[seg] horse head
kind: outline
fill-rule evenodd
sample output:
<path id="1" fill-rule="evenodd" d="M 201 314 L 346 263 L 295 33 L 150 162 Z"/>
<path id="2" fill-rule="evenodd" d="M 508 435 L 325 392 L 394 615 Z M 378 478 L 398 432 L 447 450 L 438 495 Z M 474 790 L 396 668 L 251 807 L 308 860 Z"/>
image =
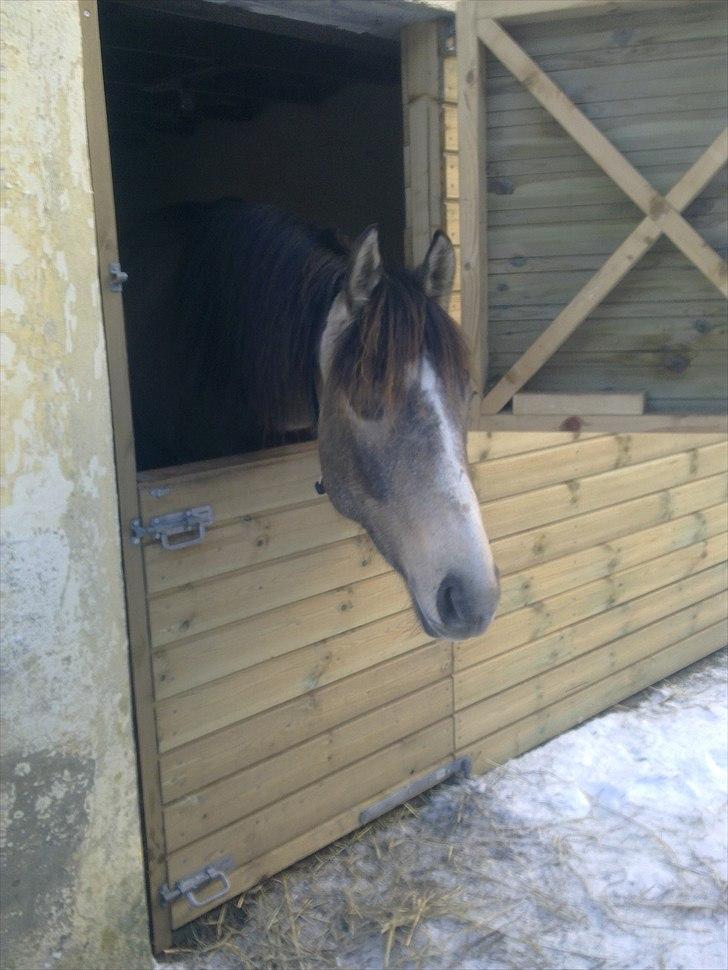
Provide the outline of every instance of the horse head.
<path id="1" fill-rule="evenodd" d="M 466 452 L 466 426 L 470 392 L 466 348 L 458 328 L 443 308 L 453 281 L 455 256 L 447 235 L 437 231 L 421 266 L 415 271 L 385 272 L 380 255 L 377 229 L 373 226 L 353 245 L 344 281 L 328 313 L 319 348 L 320 393 L 319 446 L 324 485 L 337 511 L 362 524 L 383 556 L 403 576 L 424 629 L 435 638 L 462 639 L 482 633 L 494 615 L 499 595 L 498 577 L 469 473 Z"/>

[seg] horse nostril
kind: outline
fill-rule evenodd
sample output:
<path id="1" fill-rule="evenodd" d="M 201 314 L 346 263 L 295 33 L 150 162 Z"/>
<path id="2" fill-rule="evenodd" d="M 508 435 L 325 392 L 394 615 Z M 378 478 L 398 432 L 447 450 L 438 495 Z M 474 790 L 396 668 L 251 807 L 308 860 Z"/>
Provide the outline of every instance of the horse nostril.
<path id="1" fill-rule="evenodd" d="M 474 635 L 483 631 L 492 618 L 497 606 L 499 597 L 498 583 L 490 587 L 469 581 L 468 577 L 463 577 L 450 573 L 442 581 L 437 591 L 436 605 L 443 627 L 452 636 L 461 637 Z"/>
<path id="2" fill-rule="evenodd" d="M 456 576 L 448 575 L 441 583 L 438 590 L 436 603 L 441 620 L 446 627 L 458 625 L 467 620 L 463 606 L 463 582 Z"/>

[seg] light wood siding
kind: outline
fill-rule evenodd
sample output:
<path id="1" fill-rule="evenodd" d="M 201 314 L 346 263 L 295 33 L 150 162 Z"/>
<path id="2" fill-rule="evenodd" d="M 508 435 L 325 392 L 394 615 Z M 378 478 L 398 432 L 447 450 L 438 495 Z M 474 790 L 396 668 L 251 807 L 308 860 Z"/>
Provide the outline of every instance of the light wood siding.
<path id="1" fill-rule="evenodd" d="M 580 436 L 495 432 L 471 434 L 470 449 L 475 459 L 481 446 L 490 459 L 473 467 L 478 489 L 497 488 L 504 473 L 511 493 L 484 505 L 484 518 L 503 577 L 501 606 L 486 635 L 453 646 L 456 751 L 472 758 L 479 773 L 542 742 L 726 643 L 727 520 L 726 438 L 684 435 Z M 642 216 L 493 57 L 487 56 L 489 383 L 493 383 L 638 223 Z M 659 190 L 668 191 L 726 122 L 725 12 L 715 5 L 696 9 L 623 15 L 617 27 L 612 17 L 512 26 L 513 35 L 606 132 Z M 650 389 L 647 372 L 678 374 L 671 395 L 695 395 L 698 385 L 706 387 L 711 411 L 725 388 L 726 310 L 720 296 L 669 243 L 661 242 L 554 358 L 559 381 L 528 385 L 549 390 Z M 459 251 L 458 63 L 452 54 L 443 58 L 441 220 Z M 723 172 L 688 210 L 690 222 L 725 255 L 726 198 Z M 598 383 L 628 358 L 639 374 L 634 382 Z M 457 279 L 449 311 L 460 320 L 460 287 Z M 560 377 L 573 357 L 575 378 L 567 387 Z M 636 137 L 645 132 L 659 140 L 643 150 Z M 505 460 L 499 456 L 509 447 L 524 454 Z"/>
<path id="2" fill-rule="evenodd" d="M 720 645 L 725 636 L 727 442 L 719 436 L 479 433 L 469 436 L 473 478 L 502 578 L 502 600 L 496 619 L 484 637 L 456 644 L 431 642 L 418 625 L 403 585 L 355 525 L 341 518 L 312 488 L 319 470 L 314 446 L 293 447 L 220 467 L 219 463 L 141 476 L 139 495 L 145 518 L 186 506 L 213 504 L 215 523 L 200 546 L 168 553 L 155 543 L 145 548 L 169 879 L 175 880 L 226 854 L 235 858 L 234 893 L 356 827 L 361 808 L 460 752 L 473 756 L 477 771 L 550 735 Z M 197 913 L 178 902 L 172 920 L 179 926 Z"/>
<path id="3" fill-rule="evenodd" d="M 502 579 L 502 600 L 492 627 L 480 638 L 455 644 L 430 641 L 416 620 L 406 589 L 356 525 L 339 517 L 313 486 L 320 473 L 315 446 L 298 446 L 233 460 L 141 475 L 138 492 L 143 518 L 198 505 L 212 504 L 216 521 L 201 545 L 170 553 L 153 544 L 144 547 L 168 877 L 173 881 L 226 854 L 233 855 L 232 896 L 358 827 L 361 809 L 458 754 L 470 755 L 478 772 L 547 739 L 726 643 L 727 443 L 722 435 L 520 433 L 475 431 L 468 438 L 472 475 Z M 457 68 L 454 55 L 442 57 L 444 32 L 425 24 L 409 37 L 415 69 L 405 73 L 409 250 L 419 254 L 439 220 L 458 245 Z M 589 251 L 582 222 L 564 235 L 554 210 L 498 208 L 498 179 L 516 176 L 494 172 L 495 224 L 491 255 L 494 272 L 512 274 L 524 257 L 543 275 L 579 273 Z M 706 349 L 719 348 L 720 328 L 711 298 L 659 303 L 660 317 L 638 314 L 633 303 L 613 300 L 600 312 L 612 327 L 593 331 L 607 354 L 614 336 L 626 353 L 639 350 L 640 332 L 695 334 L 694 320 L 713 321 L 700 335 Z M 625 38 L 614 57 L 628 59 L 636 43 L 665 59 L 663 48 L 696 34 L 706 58 L 718 43 L 705 18 L 692 13 L 679 27 L 660 18 Z M 578 40 L 559 32 L 541 53 L 564 58 L 564 70 L 582 55 Z M 603 254 L 629 230 L 615 200 Z M 533 329 L 535 318 L 521 302 L 491 312 Z M 183 901 L 172 907 L 175 927 L 200 915 Z M 598 198 L 581 202 L 603 220 L 608 203 Z M 574 153 L 560 159 L 565 171 L 581 172 Z M 665 167 L 690 160 L 661 152 Z M 450 310 L 458 317 L 460 286 L 456 283 Z M 702 224 L 718 218 L 715 195 Z"/>
<path id="4" fill-rule="evenodd" d="M 493 55 L 487 54 L 488 278 L 488 386 L 497 382 L 639 223 L 643 215 Z M 510 35 L 659 192 L 665 195 L 725 127 L 728 110 L 728 43 L 725 5 L 698 3 L 689 6 L 557 21 L 510 24 Z M 664 236 L 526 384 L 527 391 L 645 391 L 649 412 L 694 413 L 723 411 L 726 404 L 727 331 L 725 302 L 716 288 Z M 687 221 L 724 258 L 728 250 L 727 172 L 724 168 L 685 211 Z M 450 204 L 457 198 L 457 161 L 451 153 L 446 160 L 444 180 Z M 453 152 L 457 146 L 454 108 L 446 111 L 446 147 Z"/>

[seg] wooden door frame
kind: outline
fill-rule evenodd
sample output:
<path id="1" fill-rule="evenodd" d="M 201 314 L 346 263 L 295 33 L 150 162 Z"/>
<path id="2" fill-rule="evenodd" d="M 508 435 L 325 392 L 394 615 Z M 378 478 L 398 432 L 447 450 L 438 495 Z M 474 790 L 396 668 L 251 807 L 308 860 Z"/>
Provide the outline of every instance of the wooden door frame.
<path id="1" fill-rule="evenodd" d="M 86 119 L 97 245 L 99 280 L 109 380 L 116 479 L 119 507 L 121 547 L 130 658 L 133 709 L 136 737 L 141 819 L 152 948 L 156 954 L 172 945 L 172 926 L 170 908 L 161 906 L 158 887 L 167 882 L 166 850 L 154 702 L 151 640 L 149 628 L 142 546 L 132 543 L 129 523 L 140 515 L 122 294 L 110 287 L 109 265 L 119 261 L 116 221 L 99 29 L 97 0 L 78 0 L 81 35 Z"/>
<path id="2" fill-rule="evenodd" d="M 109 379 L 116 478 L 119 506 L 122 562 L 124 576 L 143 841 L 152 949 L 158 954 L 172 945 L 171 909 L 160 904 L 159 887 L 168 881 L 165 833 L 155 711 L 151 636 L 149 627 L 143 547 L 132 542 L 129 523 L 141 517 L 138 483 L 147 473 L 138 473 L 136 464 L 122 293 L 110 287 L 109 265 L 119 262 L 118 243 L 98 15 L 98 0 L 77 0 L 81 29 L 86 120 L 93 194 L 101 301 Z M 441 219 L 440 169 L 441 153 L 441 117 L 438 99 L 441 71 L 438 44 L 442 22 L 427 21 L 403 29 L 402 84 L 405 123 L 417 142 L 413 154 L 418 189 L 406 195 L 406 255 L 409 260 L 422 258 Z M 268 461 L 272 456 L 314 446 L 306 445 L 270 449 L 250 457 L 242 456 L 241 461 Z M 407 181 L 408 158 L 403 159 Z"/>
<path id="3" fill-rule="evenodd" d="M 719 414 L 569 415 L 514 415 L 500 411 L 598 305 L 664 232 L 725 297 L 728 293 L 728 273 L 725 262 L 683 218 L 681 212 L 724 165 L 728 156 L 728 129 L 722 133 L 665 197 L 656 192 L 623 156 L 513 40 L 502 24 L 575 17 L 616 11 L 699 4 L 704 0 L 490 0 L 485 5 L 476 0 L 457 0 L 457 32 L 459 93 L 458 112 L 460 147 L 460 215 L 462 286 L 462 323 L 475 357 L 474 376 L 482 396 L 472 425 L 479 430 L 515 430 L 621 432 L 656 431 L 728 432 L 728 416 Z M 493 52 L 579 145 L 645 213 L 645 218 L 492 389 L 485 393 L 488 355 L 488 263 L 486 165 L 486 100 L 483 92 L 487 66 L 487 51 Z"/>

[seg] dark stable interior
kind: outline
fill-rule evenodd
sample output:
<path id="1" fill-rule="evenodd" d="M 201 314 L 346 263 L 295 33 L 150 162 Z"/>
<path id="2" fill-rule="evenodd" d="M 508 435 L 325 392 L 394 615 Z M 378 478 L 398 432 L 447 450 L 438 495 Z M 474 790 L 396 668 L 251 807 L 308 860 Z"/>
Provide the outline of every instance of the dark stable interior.
<path id="1" fill-rule="evenodd" d="M 120 255 L 123 265 L 135 227 L 153 212 L 181 202 L 239 198 L 247 202 L 271 204 L 302 219 L 353 238 L 377 222 L 385 261 L 402 262 L 404 243 L 403 141 L 399 46 L 396 41 L 303 27 L 290 34 L 278 18 L 255 18 L 255 27 L 223 10 L 224 20 L 186 15 L 183 5 L 104 0 L 99 5 L 103 65 Z M 210 18 L 218 18 L 217 4 L 208 4 Z"/>

